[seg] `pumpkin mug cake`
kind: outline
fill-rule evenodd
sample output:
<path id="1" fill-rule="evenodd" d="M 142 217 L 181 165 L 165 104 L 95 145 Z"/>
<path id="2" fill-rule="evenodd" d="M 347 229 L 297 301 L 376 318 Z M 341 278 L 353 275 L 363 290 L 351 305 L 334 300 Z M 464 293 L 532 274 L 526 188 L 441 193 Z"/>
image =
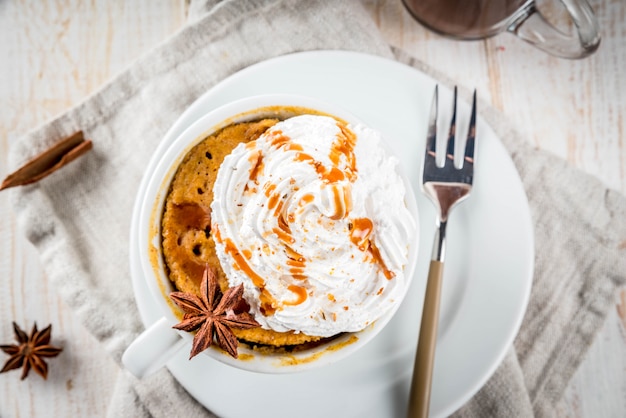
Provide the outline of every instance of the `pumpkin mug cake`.
<path id="1" fill-rule="evenodd" d="M 151 303 L 149 317 L 141 316 L 147 327 L 126 349 L 121 361 L 136 377 L 148 376 L 176 357 L 180 348 L 191 346 L 191 358 L 202 352 L 228 366 L 261 373 L 292 373 L 331 364 L 356 352 L 381 332 L 393 317 L 406 293 L 416 267 L 418 244 L 416 201 L 409 180 L 401 174 L 397 159 L 387 153 L 382 136 L 339 107 L 301 96 L 287 95 L 263 95 L 237 100 L 212 109 L 202 117 L 186 112 L 180 121 L 196 120 L 185 126 L 177 121 L 154 154 L 145 172 L 135 206 L 136 221 L 131 226 L 131 261 L 137 304 Z M 203 370 L 204 359 L 197 363 Z"/>
<path id="2" fill-rule="evenodd" d="M 177 291 L 172 297 L 185 312 L 181 329 L 206 333 L 192 356 L 215 341 L 236 358 L 237 352 L 221 334 L 232 333 L 238 341 L 257 351 L 272 352 L 302 350 L 344 334 L 361 331 L 398 306 L 408 285 L 405 268 L 409 260 L 409 247 L 416 233 L 416 221 L 407 207 L 405 184 L 397 171 L 397 159 L 387 155 L 379 133 L 359 123 L 351 123 L 315 110 L 298 107 L 278 107 L 275 116 L 230 124 L 204 138 L 188 152 L 176 170 L 165 199 L 161 225 L 162 255 L 168 276 Z M 226 320 L 228 311 L 216 312 L 218 298 L 190 311 L 178 296 L 206 297 L 208 275 L 224 295 L 239 292 L 238 309 L 230 309 L 231 321 Z M 201 327 L 210 322 L 210 330 Z"/>

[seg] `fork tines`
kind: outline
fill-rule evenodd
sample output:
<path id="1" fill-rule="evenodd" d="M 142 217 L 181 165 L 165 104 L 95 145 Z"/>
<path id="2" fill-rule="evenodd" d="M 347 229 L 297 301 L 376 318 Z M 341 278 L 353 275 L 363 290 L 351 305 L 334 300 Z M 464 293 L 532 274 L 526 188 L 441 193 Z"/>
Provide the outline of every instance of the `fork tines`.
<path id="1" fill-rule="evenodd" d="M 446 150 L 443 167 L 436 164 L 437 136 L 438 102 L 438 84 L 434 91 L 428 125 L 426 151 L 423 174 L 423 183 L 435 181 L 450 181 L 449 177 L 452 175 L 460 182 L 471 184 L 473 177 L 474 149 L 475 145 L 476 121 L 476 91 L 474 89 L 471 113 L 465 146 L 464 155 L 462 159 L 461 167 L 457 169 L 454 164 L 456 133 L 457 105 L 457 86 L 454 87 L 452 114 L 446 142 L 443 146 Z"/>

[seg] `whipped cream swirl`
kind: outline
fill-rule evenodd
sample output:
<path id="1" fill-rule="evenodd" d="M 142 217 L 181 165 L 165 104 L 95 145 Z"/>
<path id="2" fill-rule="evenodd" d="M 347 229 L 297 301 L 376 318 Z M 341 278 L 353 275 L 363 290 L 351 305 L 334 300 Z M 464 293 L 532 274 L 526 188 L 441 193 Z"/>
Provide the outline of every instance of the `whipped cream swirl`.
<path id="1" fill-rule="evenodd" d="M 403 270 L 407 262 L 410 237 L 416 232 L 416 222 L 406 207 L 404 183 L 396 172 L 397 160 L 389 156 L 380 145 L 381 134 L 363 125 L 347 125 L 328 116 L 301 115 L 279 122 L 253 142 L 238 145 L 226 158 L 220 168 L 214 187 L 214 200 L 212 204 L 212 229 L 218 257 L 232 287 L 244 283 L 244 296 L 251 306 L 251 311 L 262 327 L 280 332 L 293 331 L 323 337 L 362 330 L 399 303 L 407 285 Z"/>

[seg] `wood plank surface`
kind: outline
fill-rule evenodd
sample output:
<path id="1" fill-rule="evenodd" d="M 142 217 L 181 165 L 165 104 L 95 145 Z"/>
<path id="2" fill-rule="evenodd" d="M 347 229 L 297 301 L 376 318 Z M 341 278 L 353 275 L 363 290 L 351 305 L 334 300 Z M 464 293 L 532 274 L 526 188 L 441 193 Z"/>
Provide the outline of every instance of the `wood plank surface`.
<path id="1" fill-rule="evenodd" d="M 506 33 L 478 43 L 452 41 L 426 31 L 407 14 L 399 0 L 362 0 L 389 43 L 402 48 L 467 87 L 476 87 L 482 96 L 505 114 L 516 128 L 535 146 L 555 153 L 581 169 L 598 177 L 609 186 L 626 194 L 626 77 L 622 76 L 626 63 L 626 3 L 620 0 L 592 1 L 602 28 L 602 46 L 596 54 L 585 60 L 572 61 L 553 58 Z M 135 60 L 182 27 L 186 20 L 189 5 L 183 0 L 89 1 L 72 0 L 8 1 L 0 1 L 0 179 L 7 175 L 7 152 L 12 143 L 25 133 L 78 103 Z M 35 376 L 21 382 L 17 372 L 0 375 L 0 417 L 96 417 L 105 415 L 119 369 L 56 294 L 43 273 L 36 251 L 19 233 L 7 192 L 1 192 L 0 200 L 0 343 L 10 343 L 13 338 L 11 320 L 30 329 L 34 320 L 41 326 L 53 323 L 53 342 L 64 347 L 63 354 L 51 361 L 48 382 Z M 618 297 L 606 323 L 584 362 L 571 383 L 558 411 L 561 417 L 622 417 L 626 408 L 626 289 Z M 563 13 L 557 9 L 550 14 L 562 25 Z"/>
<path id="2" fill-rule="evenodd" d="M 25 133 L 80 102 L 114 76 L 181 27 L 186 21 L 187 2 L 159 1 L 47 1 L 0 1 L 0 139 L 0 179 L 7 174 L 7 152 L 11 143 Z M 60 356 L 49 362 L 50 370 L 47 382 L 35 375 L 21 382 L 17 371 L 0 375 L 0 417 L 105 417 L 119 368 L 57 295 L 44 275 L 35 249 L 18 232 L 6 190 L 0 196 L 0 276 L 3 290 L 0 294 L 0 344 L 13 341 L 12 320 L 29 330 L 34 320 L 41 326 L 53 323 L 53 342 L 65 348 Z M 4 364 L 5 354 L 1 353 L 0 361 Z"/>

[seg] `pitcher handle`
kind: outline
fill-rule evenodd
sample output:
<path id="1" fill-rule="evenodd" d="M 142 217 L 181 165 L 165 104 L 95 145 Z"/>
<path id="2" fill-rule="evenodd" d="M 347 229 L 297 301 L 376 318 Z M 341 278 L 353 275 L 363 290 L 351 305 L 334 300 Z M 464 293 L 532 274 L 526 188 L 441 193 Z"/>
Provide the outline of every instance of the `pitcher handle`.
<path id="1" fill-rule="evenodd" d="M 517 20 L 506 29 L 523 40 L 550 54 L 563 58 L 577 59 L 586 57 L 596 51 L 600 43 L 599 29 L 596 17 L 589 3 L 585 0 L 560 0 L 565 6 L 576 28 L 577 36 L 565 34 L 551 25 L 537 9 L 534 1 L 529 3 L 522 12 Z"/>

